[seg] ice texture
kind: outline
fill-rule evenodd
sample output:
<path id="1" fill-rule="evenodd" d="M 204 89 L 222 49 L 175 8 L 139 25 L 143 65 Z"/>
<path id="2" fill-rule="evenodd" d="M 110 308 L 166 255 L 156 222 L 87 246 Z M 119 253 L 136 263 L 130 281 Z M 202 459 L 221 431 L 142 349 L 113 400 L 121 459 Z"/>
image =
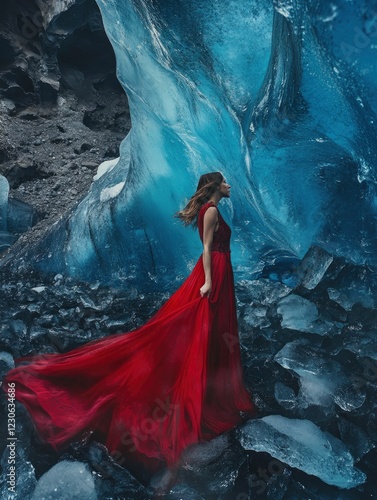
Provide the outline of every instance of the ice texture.
<path id="1" fill-rule="evenodd" d="M 304 298 L 295 294 L 291 294 L 280 300 L 277 307 L 277 312 L 282 316 L 281 324 L 283 328 L 292 329 L 304 332 L 325 335 L 330 330 L 330 326 L 320 320 L 318 310 L 315 304 Z"/>
<path id="2" fill-rule="evenodd" d="M 375 136 L 377 106 L 376 77 L 377 62 L 375 38 L 377 18 L 368 2 L 360 0 L 354 2 L 313 0 L 303 2 L 260 0 L 219 1 L 195 0 L 97 0 L 108 36 L 116 53 L 118 77 L 128 96 L 133 128 L 120 146 L 120 160 L 97 176 L 88 194 L 69 216 L 57 224 L 29 256 L 35 265 L 49 271 L 66 273 L 86 279 L 139 285 L 144 288 L 172 288 L 191 268 L 202 249 L 197 236 L 173 219 L 173 215 L 194 192 L 199 174 L 220 169 L 232 186 L 232 199 L 220 205 L 233 230 L 232 258 L 236 273 L 243 275 L 281 258 L 302 258 L 313 243 L 333 254 L 344 256 L 357 263 L 376 264 L 376 186 L 377 144 Z"/>
<path id="3" fill-rule="evenodd" d="M 37 484 L 31 499 L 36 500 L 44 499 L 45 500 L 97 500 L 98 497 L 95 488 L 95 483 L 92 475 L 88 468 L 84 463 L 78 462 L 71 462 L 64 459 L 42 475 Z"/>
<path id="4" fill-rule="evenodd" d="M 344 489 L 352 488 L 364 482 L 366 478 L 364 473 L 354 467 L 354 459 L 344 444 L 328 432 L 324 432 L 317 426 L 309 420 L 291 419 L 278 415 L 271 415 L 260 419 L 250 420 L 237 431 L 241 445 L 247 450 L 253 450 L 259 452 L 267 452 L 273 457 L 293 467 L 318 477 L 327 484 L 337 486 Z"/>
<path id="5" fill-rule="evenodd" d="M 320 247 L 312 246 L 305 255 L 300 264 L 298 271 L 301 285 L 310 290 L 315 288 L 324 276 L 328 268 L 333 261 L 333 256 L 329 254 Z"/>
<path id="6" fill-rule="evenodd" d="M 0 231 L 7 231 L 7 218 L 8 202 L 9 188 L 9 184 L 7 180 L 4 176 L 0 175 Z"/>
<path id="7" fill-rule="evenodd" d="M 322 411 L 334 412 L 334 402 L 345 411 L 351 411 L 362 406 L 366 397 L 364 392 L 357 390 L 351 378 L 347 377 L 341 365 L 336 361 L 330 358 L 324 350 L 312 345 L 308 340 L 296 340 L 285 345 L 274 357 L 275 361 L 285 368 L 291 370 L 299 376 L 300 389 L 297 400 L 298 405 L 303 409 L 313 406 L 320 407 Z"/>

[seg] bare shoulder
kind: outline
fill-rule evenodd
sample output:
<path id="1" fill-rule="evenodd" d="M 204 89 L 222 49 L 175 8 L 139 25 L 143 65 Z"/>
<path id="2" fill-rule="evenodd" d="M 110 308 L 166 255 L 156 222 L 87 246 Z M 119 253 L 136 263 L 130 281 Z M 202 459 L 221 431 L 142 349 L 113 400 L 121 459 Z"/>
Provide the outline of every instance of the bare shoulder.
<path id="1" fill-rule="evenodd" d="M 217 221 L 218 217 L 218 211 L 216 207 L 212 206 L 206 210 L 206 211 L 204 215 L 204 220 L 210 222 L 210 223 L 213 222 Z"/>

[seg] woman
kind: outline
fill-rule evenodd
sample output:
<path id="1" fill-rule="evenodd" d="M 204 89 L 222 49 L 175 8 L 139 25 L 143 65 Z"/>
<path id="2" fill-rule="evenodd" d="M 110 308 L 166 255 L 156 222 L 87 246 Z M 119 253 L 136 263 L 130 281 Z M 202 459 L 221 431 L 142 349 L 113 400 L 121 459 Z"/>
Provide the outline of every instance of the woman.
<path id="1" fill-rule="evenodd" d="M 155 471 L 166 463 L 172 467 L 177 464 L 182 450 L 191 444 L 212 438 L 242 422 L 241 411 L 253 416 L 255 410 L 249 394 L 243 386 L 241 360 L 238 339 L 233 277 L 229 245 L 231 231 L 216 207 L 222 198 L 230 196 L 230 187 L 219 172 L 202 175 L 196 191 L 185 208 L 176 214 L 185 224 L 197 224 L 204 249 L 191 274 L 181 286 L 146 324 L 134 331 L 110 336 L 87 344 L 64 354 L 51 354 L 22 358 L 18 362 L 18 366 L 7 374 L 3 384 L 5 392 L 9 384 L 15 384 L 16 398 L 25 405 L 32 417 L 39 436 L 58 450 L 90 433 L 94 439 L 105 443 L 113 458 L 121 465 L 143 464 L 149 471 Z"/>

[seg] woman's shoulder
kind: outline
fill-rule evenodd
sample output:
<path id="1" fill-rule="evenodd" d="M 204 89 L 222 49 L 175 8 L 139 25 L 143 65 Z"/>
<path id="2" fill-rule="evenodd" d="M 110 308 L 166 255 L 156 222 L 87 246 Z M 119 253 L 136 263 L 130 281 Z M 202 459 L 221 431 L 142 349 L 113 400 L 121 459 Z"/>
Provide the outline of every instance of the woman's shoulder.
<path id="1" fill-rule="evenodd" d="M 208 209 L 213 207 L 214 208 L 218 211 L 218 209 L 216 205 L 212 202 L 211 201 L 209 202 L 204 203 L 200 209 L 199 213 L 200 213 L 204 214 Z"/>

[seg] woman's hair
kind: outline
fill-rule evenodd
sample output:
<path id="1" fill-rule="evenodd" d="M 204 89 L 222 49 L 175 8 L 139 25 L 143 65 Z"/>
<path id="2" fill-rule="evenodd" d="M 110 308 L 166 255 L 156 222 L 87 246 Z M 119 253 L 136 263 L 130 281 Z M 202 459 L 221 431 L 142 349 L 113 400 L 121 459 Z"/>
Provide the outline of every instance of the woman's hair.
<path id="1" fill-rule="evenodd" d="M 177 212 L 174 216 L 180 219 L 186 226 L 190 224 L 196 226 L 198 213 L 203 204 L 207 202 L 215 192 L 218 186 L 220 186 L 224 179 L 223 175 L 219 172 L 205 173 L 200 177 L 196 191 L 183 210 Z"/>

